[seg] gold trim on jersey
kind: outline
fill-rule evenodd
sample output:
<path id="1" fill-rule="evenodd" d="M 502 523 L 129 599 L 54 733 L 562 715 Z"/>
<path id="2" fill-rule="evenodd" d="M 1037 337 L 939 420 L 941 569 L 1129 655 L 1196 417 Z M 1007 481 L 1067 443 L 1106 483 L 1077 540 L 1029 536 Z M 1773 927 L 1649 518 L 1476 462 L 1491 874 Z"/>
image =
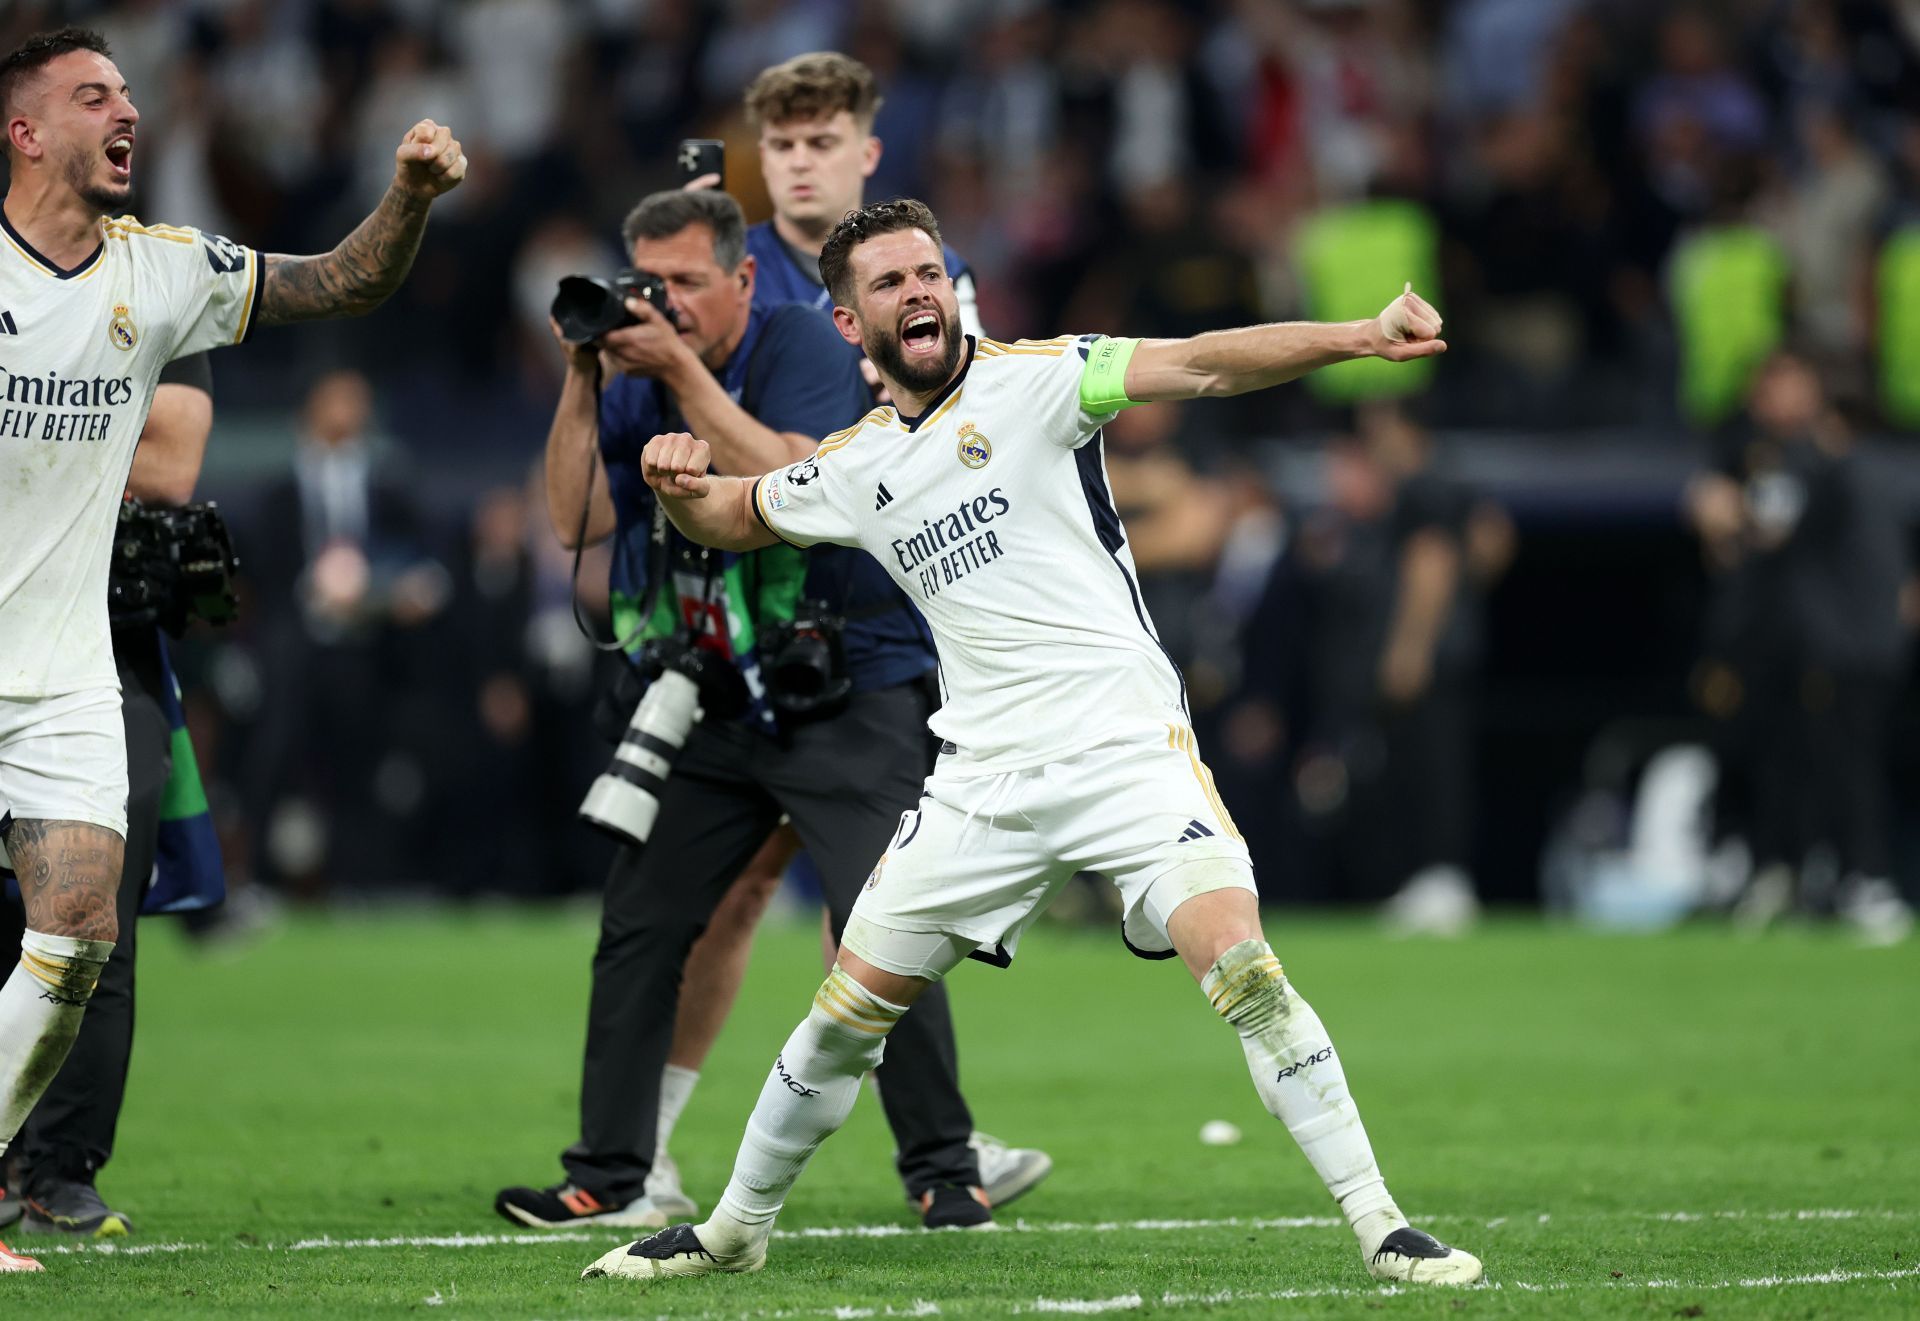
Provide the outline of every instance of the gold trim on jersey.
<path id="1" fill-rule="evenodd" d="M 990 358 L 1007 355 L 1018 355 L 1060 357 L 1072 343 L 1073 336 L 1062 336 L 1052 340 L 1038 341 L 1024 339 L 1009 343 L 983 338 L 977 342 L 977 352 L 981 356 Z"/>
<path id="2" fill-rule="evenodd" d="M 1167 727 L 1169 732 L 1168 748 L 1185 752 L 1198 782 L 1225 830 L 1235 841 L 1244 842 L 1218 793 L 1211 771 L 1198 757 L 1195 737 L 1191 729 L 1170 723 Z"/>
<path id="3" fill-rule="evenodd" d="M 252 319 L 262 291 L 264 279 L 264 266 L 260 256 L 253 248 L 245 248 L 249 287 L 236 335 L 232 343 L 237 345 L 244 341 L 249 331 Z"/>
<path id="4" fill-rule="evenodd" d="M 161 224 L 147 225 L 130 215 L 109 219 L 104 222 L 107 237 L 125 241 L 129 235 L 138 234 L 187 245 L 197 241 L 194 232 L 180 227 Z"/>
<path id="5" fill-rule="evenodd" d="M 947 413 L 952 410 L 964 394 L 964 385 L 951 395 L 938 409 L 919 424 L 917 429 L 923 431 L 933 426 Z"/>
<path id="6" fill-rule="evenodd" d="M 102 267 L 105 253 L 105 239 L 81 265 L 71 270 L 63 270 L 33 249 L 16 235 L 10 224 L 0 229 L 0 235 L 15 252 L 37 270 L 50 278 L 77 281 L 89 278 Z"/>
<path id="7" fill-rule="evenodd" d="M 881 406 L 873 410 L 859 422 L 850 427 L 831 433 L 823 439 L 812 457 L 819 458 L 843 448 L 853 440 L 858 432 L 872 423 L 878 422 L 882 425 L 897 425 L 897 415 L 891 406 Z"/>

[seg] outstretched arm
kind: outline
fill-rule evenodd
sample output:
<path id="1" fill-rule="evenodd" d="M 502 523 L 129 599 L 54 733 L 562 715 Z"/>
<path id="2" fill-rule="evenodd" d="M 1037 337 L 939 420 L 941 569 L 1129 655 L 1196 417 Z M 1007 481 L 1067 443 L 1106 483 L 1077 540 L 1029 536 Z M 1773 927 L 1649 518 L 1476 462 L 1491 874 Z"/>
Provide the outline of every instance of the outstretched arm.
<path id="1" fill-rule="evenodd" d="M 1409 286 L 1373 320 L 1339 323 L 1293 322 L 1211 332 L 1183 340 L 1147 340 L 1139 343 L 1125 369 L 1125 393 L 1128 401 L 1145 402 L 1243 394 L 1283 383 L 1337 362 L 1368 356 L 1403 362 L 1444 352 L 1447 344 L 1439 338 L 1442 317 Z"/>
<path id="2" fill-rule="evenodd" d="M 329 253 L 313 256 L 265 255 L 258 317 L 269 324 L 363 315 L 383 303 L 405 279 L 423 235 L 432 201 L 462 181 L 468 164 L 459 144 L 446 128 L 425 119 L 411 129 L 396 152 L 396 176 L 377 208 Z"/>
<path id="3" fill-rule="evenodd" d="M 711 475 L 711 453 L 708 444 L 683 432 L 654 436 L 642 454 L 643 478 L 655 491 L 673 524 L 688 538 L 700 544 L 731 551 L 748 551 L 775 544 L 776 536 L 757 518 L 752 506 L 753 480 Z"/>

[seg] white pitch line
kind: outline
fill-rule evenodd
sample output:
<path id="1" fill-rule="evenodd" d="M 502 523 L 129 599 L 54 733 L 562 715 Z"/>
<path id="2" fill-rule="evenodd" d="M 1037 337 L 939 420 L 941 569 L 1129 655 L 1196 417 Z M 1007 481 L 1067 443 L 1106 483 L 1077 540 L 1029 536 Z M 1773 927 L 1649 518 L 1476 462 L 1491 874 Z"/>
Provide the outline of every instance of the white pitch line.
<path id="1" fill-rule="evenodd" d="M 1268 1291 L 1225 1290 L 1195 1295 L 1164 1293 L 1150 1300 L 1136 1293 L 1101 1299 L 1059 1299 L 1042 1297 L 1010 1309 L 1018 1313 L 1087 1314 L 1137 1310 L 1151 1302 L 1159 1307 L 1214 1306 L 1225 1303 L 1298 1300 L 1335 1297 L 1355 1298 L 1390 1297 L 1414 1291 L 1394 1284 L 1375 1288 L 1333 1287 Z M 1920 1277 L 1920 1266 L 1899 1270 L 1861 1271 L 1838 1270 L 1813 1274 L 1716 1281 L 1644 1280 L 1565 1282 L 1545 1285 L 1522 1282 L 1495 1282 L 1459 1289 L 1463 1298 L 1477 1292 L 1496 1292 L 1508 1289 L 1529 1293 L 1663 1289 L 1714 1291 L 1733 1289 L 1763 1289 L 1904 1280 Z"/>
<path id="2" fill-rule="evenodd" d="M 168 1242 L 125 1244 L 107 1241 L 95 1243 L 32 1245 L 27 1254 L 35 1257 L 49 1255 L 139 1255 L 203 1251 L 209 1245 L 187 1242 Z"/>
<path id="3" fill-rule="evenodd" d="M 399 1247 L 435 1247 L 458 1248 L 531 1245 L 549 1243 L 599 1243 L 607 1236 L 572 1231 L 547 1231 L 538 1233 L 508 1234 L 458 1234 L 431 1236 L 400 1236 L 380 1238 L 338 1239 L 326 1236 L 300 1240 L 284 1245 L 268 1245 L 268 1250 L 305 1251 L 320 1249 L 357 1249 Z"/>
<path id="4" fill-rule="evenodd" d="M 610 1227 L 593 1233 L 576 1230 L 493 1234 L 465 1233 L 354 1238 L 313 1237 L 282 1244 L 258 1244 L 265 1251 L 357 1250 L 419 1247 L 484 1248 L 565 1243 L 595 1244 L 613 1241 L 632 1230 Z M 1090 1222 L 1013 1220 L 995 1225 L 992 1232 L 1018 1234 L 1106 1234 L 1128 1232 L 1177 1232 L 1214 1229 L 1261 1230 L 1330 1229 L 1344 1227 L 1342 1219 L 1325 1216 L 1267 1218 L 1153 1219 Z M 1910 1220 L 1920 1216 L 1920 1211 L 1873 1209 L 1817 1208 L 1763 1211 L 1728 1210 L 1709 1212 L 1602 1212 L 1585 1215 L 1562 1215 L 1562 1221 L 1649 1219 L 1665 1223 L 1688 1224 L 1718 1220 L 1760 1220 L 1778 1222 L 1853 1220 Z M 206 1250 L 221 1245 L 198 1242 L 159 1242 L 124 1244 L 109 1242 L 35 1246 L 36 1254 L 136 1255 Z M 923 1235 L 922 1228 L 899 1224 L 806 1227 L 774 1232 L 773 1238 L 785 1240 L 877 1239 Z M 1443 1214 L 1415 1217 L 1422 1224 L 1470 1223 L 1491 1231 L 1504 1226 L 1510 1218 Z M 1540 1214 L 1536 1222 L 1546 1224 L 1551 1217 Z"/>
<path id="5" fill-rule="evenodd" d="M 1068 1298 L 1038 1297 L 1026 1302 L 1007 1302 L 993 1298 L 948 1300 L 947 1306 L 964 1315 L 982 1309 L 1028 1315 L 1095 1315 L 1137 1311 L 1150 1306 L 1164 1308 L 1215 1307 L 1229 1303 L 1284 1302 L 1329 1298 L 1376 1299 L 1431 1292 L 1418 1286 L 1380 1285 L 1370 1287 L 1334 1286 L 1272 1290 L 1222 1290 L 1201 1294 L 1162 1293 L 1154 1297 L 1133 1293 L 1103 1298 Z M 1530 1294 L 1669 1289 L 1708 1291 L 1830 1285 L 1875 1281 L 1895 1282 L 1920 1277 L 1920 1266 L 1903 1270 L 1875 1271 L 1833 1271 L 1814 1274 L 1753 1279 L 1687 1282 L 1674 1280 L 1601 1280 L 1544 1284 L 1510 1281 L 1485 1283 L 1456 1290 L 1462 1299 L 1484 1292 L 1513 1291 Z M 807 1319 L 862 1321 L 867 1318 L 925 1318 L 947 1315 L 939 1303 L 916 1299 L 910 1306 L 844 1304 L 826 1308 L 783 1308 L 697 1313 L 684 1321 L 801 1321 Z"/>

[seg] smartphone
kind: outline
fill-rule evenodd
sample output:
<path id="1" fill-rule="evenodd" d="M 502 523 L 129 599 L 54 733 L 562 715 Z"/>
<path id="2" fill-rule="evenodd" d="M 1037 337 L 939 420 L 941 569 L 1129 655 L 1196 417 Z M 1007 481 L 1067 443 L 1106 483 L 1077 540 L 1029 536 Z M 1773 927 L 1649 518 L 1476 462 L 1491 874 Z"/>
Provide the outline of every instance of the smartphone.
<path id="1" fill-rule="evenodd" d="M 724 188 L 724 142 L 713 139 L 687 139 L 680 142 L 677 158 L 677 175 L 682 186 L 694 179 L 710 174 L 720 176 L 721 182 L 716 187 Z"/>

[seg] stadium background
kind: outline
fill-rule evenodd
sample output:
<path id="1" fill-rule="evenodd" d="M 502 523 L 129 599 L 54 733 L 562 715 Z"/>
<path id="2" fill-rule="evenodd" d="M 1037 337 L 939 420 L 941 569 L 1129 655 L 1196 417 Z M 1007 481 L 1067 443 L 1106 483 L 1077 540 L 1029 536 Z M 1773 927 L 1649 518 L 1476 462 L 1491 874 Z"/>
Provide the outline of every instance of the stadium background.
<path id="1" fill-rule="evenodd" d="M 738 94 L 755 70 L 805 48 L 847 49 L 880 75 L 886 151 L 868 196 L 925 196 L 977 270 L 985 323 L 1003 337 L 1086 329 L 1145 335 L 1376 306 L 1409 275 L 1446 313 L 1451 352 L 1435 371 L 1399 377 L 1449 470 L 1512 517 L 1516 555 L 1478 608 L 1472 872 L 1494 902 L 1537 903 L 1547 854 L 1602 850 L 1623 840 L 1634 771 L 1653 748 L 1716 734 L 1694 697 L 1712 588 L 1680 509 L 1683 484 L 1739 419 L 1745 375 L 1769 343 L 1805 346 L 1857 432 L 1874 491 L 1905 524 L 1920 485 L 1911 439 L 1920 344 L 1904 289 L 1920 207 L 1920 24 L 1913 7 L 1834 0 L 1560 0 L 910 3 L 651 0 L 134 0 L 6 6 L 0 37 L 75 18 L 106 29 L 142 110 L 138 212 L 291 253 L 327 248 L 384 188 L 395 134 L 423 113 L 455 126 L 472 162 L 468 184 L 439 207 L 412 278 L 387 308 L 361 322 L 270 332 L 216 361 L 217 421 L 202 489 L 234 517 L 252 591 L 242 624 L 182 648 L 193 727 L 235 871 L 306 899 L 417 891 L 557 895 L 596 887 L 603 855 L 570 814 L 603 752 L 586 728 L 594 659 L 569 622 L 566 562 L 527 495 L 559 378 L 543 312 L 558 274 L 616 267 L 618 218 L 644 192 L 671 184 L 673 145 L 685 134 L 727 138 L 730 187 L 759 219 L 767 210 Z M 1344 850 L 1338 789 L 1310 779 L 1315 712 L 1282 681 L 1313 644 L 1283 585 L 1322 516 L 1338 519 L 1338 439 L 1355 424 L 1342 392 L 1295 387 L 1137 423 L 1115 441 L 1190 486 L 1191 510 L 1169 514 L 1167 562 L 1146 574 L 1159 625 L 1194 679 L 1203 739 L 1275 901 L 1363 902 L 1392 887 Z M 285 515 L 298 437 L 328 425 L 373 436 L 376 479 L 361 568 L 329 606 Z M 1920 778 L 1903 699 L 1889 767 L 1903 804 Z M 1895 813 L 1898 877 L 1920 870 L 1920 816 Z M 591 556 L 581 578 L 591 610 L 603 576 Z"/>
<path id="2" fill-rule="evenodd" d="M 13 1316 L 784 1316 L 1073 1314 L 1879 1317 L 1914 1314 L 1920 1157 L 1911 1129 L 1920 1060 L 1914 945 L 1864 952 L 1845 928 L 1800 923 L 1748 940 L 1713 918 L 1636 940 L 1502 914 L 1460 942 L 1384 942 L 1371 914 L 1271 913 L 1273 944 L 1335 1030 L 1383 1166 L 1409 1213 L 1487 1260 L 1491 1287 L 1454 1298 L 1369 1288 L 1321 1190 L 1264 1113 L 1179 967 L 1123 958 L 1108 926 L 1037 929 L 1011 972 L 968 968 L 955 999 L 968 1088 L 984 1125 L 1055 1155 L 1056 1173 L 991 1235 L 920 1235 L 891 1175 L 880 1107 L 863 1102 L 794 1195 L 770 1272 L 637 1295 L 576 1274 L 625 1232 L 515 1236 L 489 1210 L 496 1187 L 546 1176 L 574 1121 L 593 904 L 446 904 L 441 898 L 590 896 L 605 856 L 572 810 L 606 752 L 587 728 L 594 663 L 568 611 L 568 568 L 529 489 L 559 379 L 543 313 L 555 276 L 621 264 L 612 235 L 635 197 L 667 184 L 680 135 L 727 137 L 732 190 L 765 214 L 736 98 L 751 72 L 794 51 L 837 45 L 881 74 L 887 151 L 869 196 L 922 194 L 975 267 L 995 334 L 1171 333 L 1383 302 L 1409 273 L 1446 313 L 1451 351 L 1402 403 L 1438 435 L 1445 468 L 1512 518 L 1514 559 L 1476 608 L 1473 871 L 1489 900 L 1580 905 L 1615 924 L 1656 925 L 1700 903 L 1701 860 L 1679 880 L 1623 850 L 1636 774 L 1655 748 L 1724 738 L 1695 697 L 1721 591 L 1680 511 L 1687 479 L 1744 430 L 1737 402 L 1756 352 L 1778 339 L 1808 348 L 1854 429 L 1880 513 L 1909 533 L 1920 487 L 1910 428 L 1920 342 L 1899 296 L 1920 189 L 1920 6 L 1830 0 L 1556 0 L 928 3 L 924 0 L 239 0 L 0 5 L 0 39 L 72 19 L 106 27 L 141 108 L 138 213 L 286 252 L 329 247 L 383 187 L 397 134 L 424 112 L 455 126 L 473 162 L 469 182 L 438 207 L 412 280 L 369 320 L 269 331 L 215 360 L 217 422 L 202 490 L 233 513 L 250 581 L 242 623 L 180 647 L 193 724 L 234 877 L 299 907 L 252 942 L 187 941 L 167 921 L 142 923 L 140 1026 L 127 1108 L 102 1190 L 139 1228 L 130 1243 L 14 1240 L 48 1263 Z M 1308 691 L 1302 548 L 1340 546 L 1382 494 L 1346 401 L 1295 385 L 1253 400 L 1131 415 L 1112 438 L 1115 464 L 1182 498 L 1133 522 L 1157 619 L 1194 679 L 1204 743 L 1277 903 L 1368 903 L 1395 879 L 1346 846 L 1387 826 L 1345 812 Z M 804 912 L 762 931 L 745 991 L 674 1140 L 690 1193 L 721 1187 L 746 1110 L 818 967 L 818 931 Z M 316 558 L 297 533 L 304 439 L 367 430 L 377 472 L 354 553 Z M 1899 881 L 1920 873 L 1912 698 L 1902 696 L 1889 739 Z M 1240 1125 L 1243 1145 L 1202 1146 L 1204 1120 Z"/>

